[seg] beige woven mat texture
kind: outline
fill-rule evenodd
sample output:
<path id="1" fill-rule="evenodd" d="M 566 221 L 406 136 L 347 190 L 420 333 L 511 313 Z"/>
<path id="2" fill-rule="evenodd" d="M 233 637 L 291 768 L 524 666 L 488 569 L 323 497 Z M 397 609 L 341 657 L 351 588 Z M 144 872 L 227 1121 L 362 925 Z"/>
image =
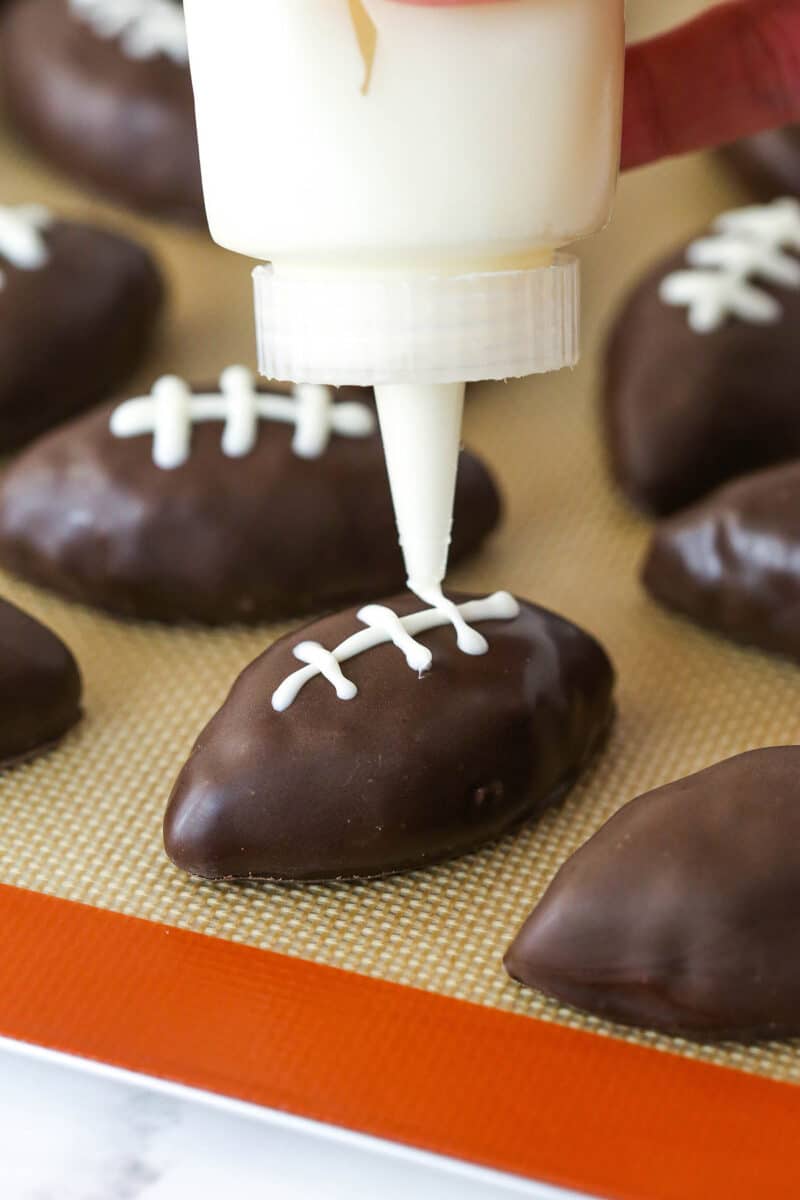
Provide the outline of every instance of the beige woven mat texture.
<path id="1" fill-rule="evenodd" d="M 0 881 L 547 1019 L 788 1080 L 800 1080 L 800 1047 L 700 1048 L 587 1020 L 514 986 L 500 967 L 504 948 L 563 860 L 633 795 L 742 750 L 797 739 L 800 708 L 800 671 L 791 665 L 732 647 L 658 611 L 636 583 L 649 527 L 622 504 L 606 479 L 595 414 L 602 329 L 627 284 L 654 257 L 742 197 L 710 159 L 668 164 L 624 180 L 614 226 L 585 248 L 585 358 L 575 374 L 482 388 L 473 394 L 466 420 L 466 440 L 489 458 L 503 483 L 508 509 L 502 530 L 478 560 L 453 573 L 452 584 L 482 591 L 504 586 L 554 608 L 601 637 L 619 670 L 619 719 L 609 749 L 560 810 L 518 836 L 448 866 L 379 883 L 301 887 L 207 885 L 186 879 L 167 862 L 161 847 L 161 817 L 170 786 L 198 731 L 223 700 L 236 673 L 284 629 L 210 632 L 121 623 L 2 577 L 2 591 L 55 628 L 75 650 L 86 678 L 86 718 L 58 751 L 0 777 Z M 148 385 L 162 368 L 205 380 L 229 362 L 254 360 L 248 263 L 213 247 L 204 236 L 145 222 L 87 200 L 0 133 L 0 202 L 45 200 L 61 213 L 101 217 L 143 236 L 158 252 L 171 281 L 171 307 L 161 343 L 133 386 Z M 691 0 L 632 0 L 631 33 L 639 35 L 699 6 Z"/>

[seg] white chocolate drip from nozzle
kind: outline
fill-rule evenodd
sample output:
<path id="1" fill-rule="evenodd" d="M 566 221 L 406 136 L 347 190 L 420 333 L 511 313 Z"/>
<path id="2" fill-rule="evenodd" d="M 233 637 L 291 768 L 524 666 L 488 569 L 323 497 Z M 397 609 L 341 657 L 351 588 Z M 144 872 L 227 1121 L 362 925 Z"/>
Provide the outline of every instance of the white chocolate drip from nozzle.
<path id="1" fill-rule="evenodd" d="M 483 636 L 468 625 L 458 607 L 444 596 L 442 589 L 449 554 L 460 445 L 465 385 L 457 384 L 375 386 L 377 405 L 398 529 L 410 590 L 425 602 L 448 618 L 456 630 L 459 649 L 466 654 L 477 656 L 488 652 L 488 643 Z"/>
<path id="2" fill-rule="evenodd" d="M 440 589 L 446 573 L 451 536 L 465 386 L 461 384 L 436 384 L 432 385 L 378 385 L 375 389 L 379 419 L 400 542 L 410 589 L 426 602 L 438 606 L 443 600 Z"/>

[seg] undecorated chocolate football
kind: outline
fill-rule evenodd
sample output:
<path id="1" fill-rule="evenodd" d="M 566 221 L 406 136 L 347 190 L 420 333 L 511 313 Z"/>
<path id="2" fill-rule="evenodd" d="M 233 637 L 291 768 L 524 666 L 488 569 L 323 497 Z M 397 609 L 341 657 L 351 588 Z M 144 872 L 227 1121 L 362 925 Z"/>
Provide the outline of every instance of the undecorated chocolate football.
<path id="1" fill-rule="evenodd" d="M 639 797 L 623 808 L 563 866 L 506 954 L 506 967 L 512 977 L 565 1003 L 615 1021 L 703 1039 L 729 1038 L 743 1040 L 800 1035 L 800 747 L 779 747 L 748 752 Z"/>
<path id="2" fill-rule="evenodd" d="M 704 500 L 660 523 L 654 532 L 643 569 L 643 582 L 649 593 L 661 603 L 700 624 L 738 641 L 800 660 L 800 463 L 790 463 L 750 475 L 720 488 Z"/>
<path id="3" fill-rule="evenodd" d="M 48 748 L 65 734 L 80 719 L 81 679 L 75 659 L 61 640 L 45 626 L 5 600 L 0 600 L 0 767 L 5 767 L 27 759 Z"/>
<path id="4" fill-rule="evenodd" d="M 170 0 L 64 0 L 14 0 L 4 9 L 0 29 L 0 92 L 10 119 L 27 141 L 72 178 L 120 202 L 148 212 L 193 223 L 204 223 L 204 209 L 184 18 L 180 2 Z"/>
<path id="5" fill-rule="evenodd" d="M 632 292 L 612 328 L 607 347 L 603 412 L 606 443 L 614 478 L 629 500 L 647 512 L 664 515 L 684 507 L 731 478 L 800 455 L 800 406 L 796 403 L 800 367 L 800 200 L 789 198 L 766 206 L 739 210 L 719 218 L 711 232 L 657 265 Z"/>
<path id="6" fill-rule="evenodd" d="M 129 239 L 99 227 L 62 221 L 37 205 L 0 208 L 0 455 L 15 449 L 42 432 L 93 405 L 120 387 L 140 362 L 148 348 L 161 310 L 165 291 L 159 271 L 146 249 Z"/>
<path id="7" fill-rule="evenodd" d="M 603 649 L 591 636 L 559 616 L 501 593 L 479 601 L 458 595 L 461 642 L 474 650 L 470 637 L 486 638 L 486 654 L 461 651 L 449 612 L 429 610 L 411 595 L 330 616 L 275 643 L 240 675 L 223 707 L 201 734 L 174 787 L 165 820 L 165 848 L 176 866 L 209 879 L 323 880 L 381 876 L 426 866 L 468 852 L 511 830 L 562 799 L 600 745 L 612 721 L 613 669 Z"/>
<path id="8" fill-rule="evenodd" d="M 292 393 L 257 387 L 250 371 L 232 366 L 213 387 L 193 390 L 175 376 L 158 381 L 151 395 L 104 407 L 40 440 L 14 462 L 0 483 L 0 560 L 10 571 L 71 598 L 123 616 L 216 624 L 284 618 L 335 607 L 355 599 L 391 594 L 404 584 L 405 578 L 371 390 L 299 388 Z M 456 489 L 452 562 L 476 550 L 500 519 L 500 499 L 491 475 L 478 457 L 462 452 Z"/>

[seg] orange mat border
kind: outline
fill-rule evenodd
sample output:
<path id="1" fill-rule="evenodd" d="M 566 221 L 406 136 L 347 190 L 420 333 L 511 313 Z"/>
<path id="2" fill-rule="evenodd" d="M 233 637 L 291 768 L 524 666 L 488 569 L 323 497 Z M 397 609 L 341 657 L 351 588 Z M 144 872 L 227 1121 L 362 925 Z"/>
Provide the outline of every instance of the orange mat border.
<path id="1" fill-rule="evenodd" d="M 799 1088 L 289 957 L 6 886 L 0 886 L 0 1034 L 6 1036 L 614 1200 L 779 1200 L 799 1195 L 796 1150 L 800 1116 Z"/>

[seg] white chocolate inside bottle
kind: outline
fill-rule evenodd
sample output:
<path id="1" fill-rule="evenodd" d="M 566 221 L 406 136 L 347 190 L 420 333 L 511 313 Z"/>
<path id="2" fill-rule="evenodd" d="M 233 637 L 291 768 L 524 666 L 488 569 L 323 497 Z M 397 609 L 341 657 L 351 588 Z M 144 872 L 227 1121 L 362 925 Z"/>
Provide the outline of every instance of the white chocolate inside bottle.
<path id="1" fill-rule="evenodd" d="M 504 292 L 505 285 L 536 271 L 556 271 L 556 250 L 602 227 L 610 215 L 618 167 L 624 50 L 624 0 L 519 0 L 428 7 L 378 0 L 185 0 L 206 203 L 212 236 L 219 244 L 272 264 L 258 321 L 277 345 L 291 344 L 292 352 L 272 358 L 272 372 L 296 383 L 374 383 L 397 518 L 411 587 L 430 604 L 439 604 L 449 545 L 464 380 L 505 377 L 575 361 L 570 305 L 578 298 L 566 271 L 550 289 L 542 323 L 543 354 L 528 361 L 513 318 L 539 290 Z M 508 313 L 474 332 L 475 312 L 500 310 L 508 294 Z M 296 333 L 330 323 L 331 331 L 303 340 L 297 354 Z M 396 335 L 395 312 L 408 317 L 408 344 Z M 365 298 L 375 278 L 381 313 Z M 474 279 L 497 281 L 484 292 L 469 291 Z M 444 366 L 436 356 L 449 337 L 450 357 Z M 456 299 L 440 283 L 453 279 Z"/>
<path id="2" fill-rule="evenodd" d="M 362 0 L 377 33 L 369 92 L 361 93 L 365 67 L 348 0 L 227 0 L 223 7 L 203 0 L 185 0 L 207 210 L 213 238 L 222 245 L 284 268 L 292 265 L 484 270 L 542 261 L 555 249 L 600 228 L 609 218 L 617 175 L 623 51 L 623 0 L 506 0 L 500 3 L 425 8 L 388 0 Z"/>

